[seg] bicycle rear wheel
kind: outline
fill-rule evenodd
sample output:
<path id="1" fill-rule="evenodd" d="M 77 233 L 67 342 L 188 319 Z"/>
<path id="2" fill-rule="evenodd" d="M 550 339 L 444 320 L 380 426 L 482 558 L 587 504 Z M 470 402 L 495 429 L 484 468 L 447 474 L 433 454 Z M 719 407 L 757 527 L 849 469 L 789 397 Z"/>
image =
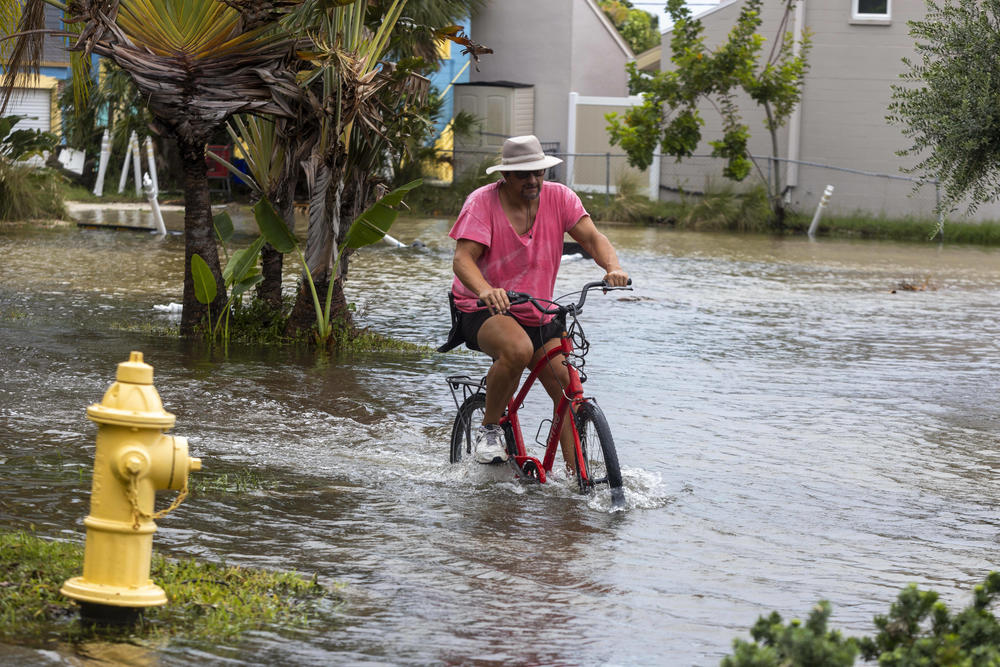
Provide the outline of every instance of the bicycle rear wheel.
<path id="1" fill-rule="evenodd" d="M 609 426 L 602 410 L 595 403 L 585 402 L 578 407 L 575 418 L 576 425 L 580 438 L 583 461 L 577 461 L 577 467 L 586 470 L 588 482 L 584 483 L 582 475 L 578 475 L 581 492 L 586 493 L 596 486 L 608 486 L 613 507 L 622 507 L 625 503 L 623 482 L 617 454 Z"/>
<path id="2" fill-rule="evenodd" d="M 463 457 L 472 455 L 474 446 L 475 435 L 484 418 L 486 401 L 485 394 L 481 392 L 469 396 L 460 407 L 453 424 L 450 447 L 450 463 L 459 463 Z M 509 422 L 505 422 L 502 427 L 504 432 L 506 447 L 509 455 L 514 456 L 517 452 L 513 430 Z"/>
<path id="3" fill-rule="evenodd" d="M 450 450 L 450 463 L 459 463 L 464 456 L 470 456 L 473 451 L 475 433 L 482 422 L 485 411 L 485 405 L 486 401 L 484 393 L 477 393 L 470 396 L 461 405 L 454 421 L 451 437 Z"/>

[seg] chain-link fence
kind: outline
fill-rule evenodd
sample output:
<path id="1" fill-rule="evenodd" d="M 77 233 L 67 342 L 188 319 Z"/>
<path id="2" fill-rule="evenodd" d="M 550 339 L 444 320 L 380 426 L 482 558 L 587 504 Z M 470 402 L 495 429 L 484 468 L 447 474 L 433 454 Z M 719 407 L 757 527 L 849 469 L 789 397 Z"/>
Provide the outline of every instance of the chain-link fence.
<path id="1" fill-rule="evenodd" d="M 771 191 L 776 169 L 780 171 L 780 180 L 785 190 L 787 204 L 806 213 L 816 207 L 827 185 L 835 186 L 832 208 L 842 213 L 851 212 L 894 217 L 936 217 L 942 194 L 939 183 L 899 173 L 895 174 L 822 163 L 814 161 L 752 156 L 756 166 L 754 175 L 742 183 L 733 183 L 722 176 L 723 160 L 710 155 L 696 154 L 678 162 L 672 159 L 662 159 L 651 167 L 655 176 L 630 166 L 625 153 L 569 153 L 560 151 L 557 141 L 544 144 L 546 153 L 561 158 L 565 162 L 548 170 L 547 180 L 561 182 L 576 190 L 600 193 L 610 196 L 616 194 L 623 179 L 630 178 L 638 191 L 654 198 L 669 198 L 678 194 L 699 195 L 726 187 L 745 187 L 747 183 L 761 183 Z M 471 170 L 483 171 L 486 166 L 499 162 L 499 149 L 491 147 L 458 149 L 442 152 L 442 156 L 453 161 L 456 176 Z M 794 179 L 794 187 L 788 189 L 789 175 Z M 788 174 L 789 165 L 794 165 L 795 174 Z"/>

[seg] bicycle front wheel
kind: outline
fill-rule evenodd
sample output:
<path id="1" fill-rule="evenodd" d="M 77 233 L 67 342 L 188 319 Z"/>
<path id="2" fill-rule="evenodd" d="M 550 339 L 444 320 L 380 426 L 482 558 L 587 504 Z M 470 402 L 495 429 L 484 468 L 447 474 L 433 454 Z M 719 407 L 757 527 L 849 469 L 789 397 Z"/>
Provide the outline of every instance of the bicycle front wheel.
<path id="1" fill-rule="evenodd" d="M 474 434 L 482 422 L 485 412 L 486 399 L 484 393 L 477 393 L 470 396 L 461 405 L 454 421 L 451 438 L 450 449 L 450 463 L 459 463 L 464 456 L 470 456 L 473 451 Z"/>
<path id="2" fill-rule="evenodd" d="M 625 503 L 623 482 L 617 454 L 609 426 L 602 410 L 595 403 L 585 402 L 578 407 L 575 418 L 576 427 L 580 438 L 583 461 L 577 461 L 577 467 L 586 471 L 588 482 L 584 482 L 582 474 L 577 476 L 580 481 L 581 492 L 587 493 L 593 488 L 606 485 L 610 492 L 613 507 L 622 507 Z"/>

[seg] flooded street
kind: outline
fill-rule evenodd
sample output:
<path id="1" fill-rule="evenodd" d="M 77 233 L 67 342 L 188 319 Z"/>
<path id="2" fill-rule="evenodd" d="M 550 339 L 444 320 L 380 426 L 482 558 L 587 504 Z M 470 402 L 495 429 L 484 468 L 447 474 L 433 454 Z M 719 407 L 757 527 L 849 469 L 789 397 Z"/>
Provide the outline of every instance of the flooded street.
<path id="1" fill-rule="evenodd" d="M 178 417 L 173 433 L 187 437 L 208 481 L 158 526 L 154 547 L 159 553 L 301 572 L 344 585 L 344 602 L 333 623 L 297 633 L 259 631 L 230 646 L 177 642 L 158 647 L 57 647 L 39 652 L 0 645 L 0 663 L 75 664 L 101 658 L 137 665 L 246 664 L 715 665 L 764 613 L 803 618 L 820 598 L 833 603 L 830 626 L 852 635 L 873 633 L 872 616 L 886 613 L 901 588 L 912 582 L 935 589 L 951 608 L 968 604 L 972 587 L 998 566 L 997 453 L 1000 333 L 1000 250 L 967 247 L 683 233 L 664 229 L 603 226 L 635 284 L 635 291 L 591 296 L 581 320 L 591 342 L 585 391 L 598 399 L 611 424 L 625 476 L 627 509 L 613 513 L 605 501 L 577 495 L 565 480 L 527 488 L 474 464 L 448 464 L 448 439 L 455 410 L 444 376 L 485 373 L 485 357 L 470 353 L 370 353 L 321 362 L 300 351 L 232 348 L 226 361 L 183 342 L 143 332 L 180 317 L 158 307 L 182 300 L 183 237 L 76 228 L 0 230 L 0 528 L 83 542 L 96 428 L 85 416 L 86 406 L 99 401 L 131 349 L 143 351 L 166 409 Z M 357 306 L 359 323 L 406 341 L 437 347 L 450 326 L 446 298 L 451 272 L 450 220 L 403 219 L 391 232 L 410 247 L 371 246 L 352 258 L 348 296 Z M 565 261 L 555 293 L 568 293 L 603 274 L 592 261 Z M 529 441 L 546 409 L 540 396 L 523 428 Z M 252 479 L 249 490 L 232 488 L 232 479 Z"/>

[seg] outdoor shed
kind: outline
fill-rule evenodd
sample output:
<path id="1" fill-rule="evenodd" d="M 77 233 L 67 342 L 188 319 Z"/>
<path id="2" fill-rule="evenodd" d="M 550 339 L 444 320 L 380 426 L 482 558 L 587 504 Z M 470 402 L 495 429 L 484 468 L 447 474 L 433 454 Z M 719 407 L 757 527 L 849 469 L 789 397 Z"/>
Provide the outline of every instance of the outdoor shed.
<path id="1" fill-rule="evenodd" d="M 474 137 L 456 139 L 456 166 L 459 173 L 477 165 L 485 159 L 496 157 L 506 137 L 530 134 L 534 134 L 535 100 L 535 90 L 533 85 L 508 81 L 464 83 L 454 85 L 455 111 L 469 113 L 482 120 L 481 132 Z"/>

